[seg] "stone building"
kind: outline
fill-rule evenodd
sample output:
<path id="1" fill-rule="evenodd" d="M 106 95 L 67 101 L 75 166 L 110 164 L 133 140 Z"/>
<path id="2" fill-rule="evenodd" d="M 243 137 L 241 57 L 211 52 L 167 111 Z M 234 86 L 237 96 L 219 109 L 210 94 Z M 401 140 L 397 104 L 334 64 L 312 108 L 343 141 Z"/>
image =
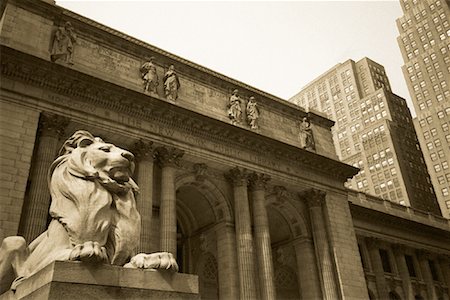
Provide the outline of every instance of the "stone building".
<path id="1" fill-rule="evenodd" d="M 84 129 L 135 154 L 137 163 L 135 178 L 140 187 L 137 203 L 142 219 L 139 252 L 168 251 L 176 255 L 182 272 L 199 275 L 201 297 L 206 299 L 448 299 L 450 283 L 450 226 L 448 220 L 433 214 L 346 189 L 343 184 L 358 172 L 358 168 L 339 162 L 334 150 L 331 129 L 333 122 L 317 113 L 305 112 L 302 108 L 126 35 L 50 3 L 26 0 L 2 1 L 0 26 L 1 60 L 0 108 L 1 159 L 0 238 L 20 234 L 30 241 L 45 230 L 48 220 L 49 197 L 46 174 L 64 140 L 77 130 Z"/>
<path id="2" fill-rule="evenodd" d="M 421 1 L 405 1 L 400 1 L 404 15 L 397 20 L 397 26 L 400 33 L 398 43 L 405 63 L 402 69 L 417 116 L 414 121 L 419 140 L 442 213 L 444 217 L 450 218 L 450 109 L 450 54 L 450 10 L 448 1 L 433 0 Z"/>
<path id="3" fill-rule="evenodd" d="M 332 130 L 336 152 L 341 161 L 359 168 L 360 172 L 348 182 L 347 187 L 377 196 L 400 204 L 417 208 L 439 214 L 440 212 L 414 128 L 411 115 L 404 99 L 392 93 L 388 78 L 383 66 L 367 58 L 363 58 L 357 62 L 348 60 L 335 66 L 308 84 L 298 93 L 288 100 L 312 111 L 316 110 L 325 113 L 328 118 L 337 121 Z"/>

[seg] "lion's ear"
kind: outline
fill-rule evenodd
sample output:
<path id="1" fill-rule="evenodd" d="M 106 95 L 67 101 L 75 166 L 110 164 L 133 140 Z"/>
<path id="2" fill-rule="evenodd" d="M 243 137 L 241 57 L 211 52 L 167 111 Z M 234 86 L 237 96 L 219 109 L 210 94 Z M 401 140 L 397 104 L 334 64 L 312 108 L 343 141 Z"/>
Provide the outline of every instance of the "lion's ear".
<path id="1" fill-rule="evenodd" d="M 92 139 L 88 138 L 86 138 L 79 140 L 79 141 L 77 145 L 79 147 L 84 148 L 90 145 L 94 142 Z"/>

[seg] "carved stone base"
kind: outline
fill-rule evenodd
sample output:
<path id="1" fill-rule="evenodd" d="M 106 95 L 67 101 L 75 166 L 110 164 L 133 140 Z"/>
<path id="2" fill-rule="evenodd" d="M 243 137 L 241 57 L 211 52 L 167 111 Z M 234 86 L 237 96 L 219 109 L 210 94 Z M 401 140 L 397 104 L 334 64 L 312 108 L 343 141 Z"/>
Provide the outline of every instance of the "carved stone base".
<path id="1" fill-rule="evenodd" d="M 108 265 L 89 265 L 79 262 L 62 262 L 58 261 L 51 264 L 18 285 L 16 292 L 8 291 L 0 296 L 0 300 L 25 299 L 138 299 L 200 299 L 198 287 L 198 277 L 195 275 L 176 273 L 169 271 L 156 271 L 137 269 L 130 269 Z"/>

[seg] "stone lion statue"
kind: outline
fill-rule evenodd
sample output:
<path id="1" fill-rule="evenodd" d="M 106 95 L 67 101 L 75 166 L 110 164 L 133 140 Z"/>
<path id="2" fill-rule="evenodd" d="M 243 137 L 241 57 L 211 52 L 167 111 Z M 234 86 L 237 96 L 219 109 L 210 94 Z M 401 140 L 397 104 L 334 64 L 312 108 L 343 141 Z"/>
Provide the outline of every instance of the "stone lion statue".
<path id="1" fill-rule="evenodd" d="M 11 287 L 14 290 L 20 281 L 32 275 L 55 260 L 75 260 L 91 263 L 106 263 L 133 268 L 160 268 L 178 271 L 178 266 L 172 254 L 165 252 L 135 255 L 140 233 L 140 216 L 137 210 L 134 193 L 139 189 L 131 177 L 134 170 L 134 157 L 132 153 L 108 143 L 86 131 L 76 131 L 63 145 L 56 160 L 52 164 L 48 174 L 51 197 L 50 214 L 52 219 L 47 230 L 38 237 L 27 247 L 24 238 L 17 236 L 5 238 L 0 248 L 0 280 L 11 267 L 14 271 L 16 278 Z"/>

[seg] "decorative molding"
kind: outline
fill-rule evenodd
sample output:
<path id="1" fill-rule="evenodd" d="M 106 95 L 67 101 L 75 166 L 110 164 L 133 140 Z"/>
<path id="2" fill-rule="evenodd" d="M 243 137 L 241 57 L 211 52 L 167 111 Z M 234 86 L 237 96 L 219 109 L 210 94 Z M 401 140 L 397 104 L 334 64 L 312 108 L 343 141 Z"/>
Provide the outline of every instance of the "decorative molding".
<path id="1" fill-rule="evenodd" d="M 270 157 L 276 160 L 286 160 L 290 165 L 297 164 L 303 168 L 318 171 L 324 175 L 345 180 L 355 175 L 358 169 L 340 162 L 256 133 L 249 131 L 174 105 L 135 91 L 127 89 L 76 71 L 17 51 L 1 45 L 0 49 L 2 53 L 1 72 L 3 76 L 28 83 L 71 98 L 125 114 L 135 118 L 153 121 L 167 128 L 175 128 L 189 133 L 194 136 L 216 141 L 237 149 L 245 149 L 264 157 Z"/>

